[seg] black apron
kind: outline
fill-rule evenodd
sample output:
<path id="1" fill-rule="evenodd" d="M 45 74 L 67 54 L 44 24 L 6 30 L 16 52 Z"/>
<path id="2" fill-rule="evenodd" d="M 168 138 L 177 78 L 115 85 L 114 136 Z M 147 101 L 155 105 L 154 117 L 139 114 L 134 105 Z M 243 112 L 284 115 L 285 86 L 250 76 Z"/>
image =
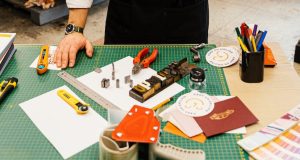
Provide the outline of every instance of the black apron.
<path id="1" fill-rule="evenodd" d="M 186 44 L 207 43 L 208 39 L 209 14 L 208 5 L 208 0 L 110 0 L 107 15 L 105 31 L 105 44 Z"/>

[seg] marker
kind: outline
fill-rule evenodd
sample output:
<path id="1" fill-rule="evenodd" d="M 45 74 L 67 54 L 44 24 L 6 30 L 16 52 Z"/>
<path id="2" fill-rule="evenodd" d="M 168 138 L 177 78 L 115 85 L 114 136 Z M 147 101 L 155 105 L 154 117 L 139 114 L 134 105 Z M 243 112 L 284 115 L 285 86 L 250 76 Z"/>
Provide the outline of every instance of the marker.
<path id="1" fill-rule="evenodd" d="M 238 41 L 239 41 L 240 45 L 244 52 L 249 53 L 249 51 L 245 45 L 242 41 L 240 37 L 237 37 Z"/>
<path id="2" fill-rule="evenodd" d="M 258 45 L 260 39 L 262 34 L 262 31 L 259 31 L 255 39 L 256 45 Z"/>
<path id="3" fill-rule="evenodd" d="M 248 28 L 248 33 L 250 38 L 252 34 L 252 29 L 250 28 Z"/>
<path id="4" fill-rule="evenodd" d="M 241 38 L 243 38 L 244 35 L 245 37 L 244 32 L 245 34 L 245 28 L 246 24 L 244 23 L 242 23 L 240 27 L 241 31 L 241 35 L 242 37 Z"/>
<path id="5" fill-rule="evenodd" d="M 264 40 L 266 36 L 267 32 L 268 31 L 264 31 L 262 34 L 262 35 L 257 46 L 257 50 L 260 51 L 261 48 Z"/>
<path id="6" fill-rule="evenodd" d="M 251 36 L 251 41 L 253 46 L 254 52 L 257 52 L 256 44 L 255 41 L 254 36 Z"/>
<path id="7" fill-rule="evenodd" d="M 238 37 L 241 37 L 241 34 L 238 27 L 236 27 L 235 30 L 237 34 Z"/>
<path id="8" fill-rule="evenodd" d="M 247 40 L 250 51 L 253 52 L 253 50 L 254 52 L 253 47 L 251 43 L 250 38 L 249 30 L 248 28 L 245 32 L 246 36 L 246 40 Z"/>
<path id="9" fill-rule="evenodd" d="M 254 36 L 256 36 L 257 28 L 258 27 L 255 23 L 252 34 L 252 36 L 256 37 Z"/>

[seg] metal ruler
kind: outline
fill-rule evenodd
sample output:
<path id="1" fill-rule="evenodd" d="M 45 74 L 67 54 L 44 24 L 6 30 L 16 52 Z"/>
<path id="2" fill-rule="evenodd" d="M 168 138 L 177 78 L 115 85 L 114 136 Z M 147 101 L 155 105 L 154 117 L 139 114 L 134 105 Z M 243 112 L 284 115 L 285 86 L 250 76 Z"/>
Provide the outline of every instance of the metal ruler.
<path id="1" fill-rule="evenodd" d="M 88 97 L 94 101 L 101 106 L 107 109 L 118 109 L 118 107 L 113 104 L 112 103 L 108 101 L 97 93 L 76 79 L 75 77 L 64 71 L 63 71 L 59 73 L 58 72 L 58 76 L 80 91 L 83 93 Z"/>

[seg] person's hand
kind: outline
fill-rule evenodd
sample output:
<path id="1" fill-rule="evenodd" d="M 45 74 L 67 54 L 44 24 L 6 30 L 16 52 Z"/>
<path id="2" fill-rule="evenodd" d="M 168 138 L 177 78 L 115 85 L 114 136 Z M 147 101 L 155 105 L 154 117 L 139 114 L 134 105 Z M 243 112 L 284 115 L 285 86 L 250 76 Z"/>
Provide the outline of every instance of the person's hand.
<path id="1" fill-rule="evenodd" d="M 80 33 L 75 33 L 77 32 L 70 34 L 65 36 L 61 41 L 57 47 L 55 54 L 54 63 L 56 63 L 57 67 L 62 68 L 66 68 L 67 66 L 72 67 L 75 65 L 76 58 L 77 52 L 81 49 L 86 49 L 86 54 L 88 57 L 92 57 L 93 53 L 93 49 L 92 44 L 88 41 L 86 37 Z"/>

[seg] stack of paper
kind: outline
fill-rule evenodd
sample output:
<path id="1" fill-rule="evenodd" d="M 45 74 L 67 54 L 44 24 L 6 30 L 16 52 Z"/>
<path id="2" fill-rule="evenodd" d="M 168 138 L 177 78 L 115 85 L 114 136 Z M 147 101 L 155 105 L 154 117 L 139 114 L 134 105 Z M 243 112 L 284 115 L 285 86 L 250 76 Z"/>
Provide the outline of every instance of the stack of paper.
<path id="1" fill-rule="evenodd" d="M 243 139 L 238 141 L 238 144 L 252 156 L 256 159 L 300 159 L 300 127 L 300 105 L 298 105 L 292 109 L 279 118 L 272 123 L 265 127 L 261 129 L 257 132 L 251 135 L 250 135 Z"/>
<path id="2" fill-rule="evenodd" d="M 1 75 L 11 58 L 15 52 L 17 50 L 14 47 L 13 43 L 15 39 L 16 34 L 14 33 L 0 33 L 0 75 Z"/>
<path id="3" fill-rule="evenodd" d="M 199 142 L 200 143 L 204 143 L 206 139 L 206 137 L 210 137 L 204 133 L 206 130 L 205 125 L 201 125 L 197 122 L 197 118 L 189 116 L 183 113 L 176 106 L 176 102 L 174 105 L 170 107 L 166 110 L 159 114 L 159 115 L 164 121 L 168 121 L 167 125 L 165 126 L 164 131 L 167 132 L 195 141 Z M 234 128 L 234 130 L 227 130 L 226 134 L 227 133 L 240 133 L 244 134 L 246 133 L 246 129 L 244 126 L 240 126 L 240 128 Z M 216 103 L 218 102 L 222 102 L 225 100 L 233 98 L 229 96 L 215 96 L 210 98 Z M 203 126 L 205 128 L 203 128 L 199 126 Z M 203 116 L 201 117 L 205 117 L 207 116 Z"/>

